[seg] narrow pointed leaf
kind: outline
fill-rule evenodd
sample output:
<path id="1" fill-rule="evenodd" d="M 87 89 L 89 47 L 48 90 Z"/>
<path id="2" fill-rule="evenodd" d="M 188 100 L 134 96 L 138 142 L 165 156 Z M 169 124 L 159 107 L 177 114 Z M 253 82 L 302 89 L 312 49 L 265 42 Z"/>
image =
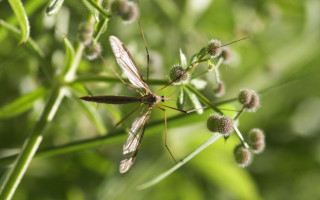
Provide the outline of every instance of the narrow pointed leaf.
<path id="1" fill-rule="evenodd" d="M 19 22 L 21 30 L 21 37 L 20 44 L 22 44 L 26 42 L 28 40 L 30 32 L 30 28 L 28 18 L 25 11 L 21 1 L 19 0 L 10 0 L 8 1 L 14 12 Z"/>
<path id="2" fill-rule="evenodd" d="M 183 53 L 181 49 L 180 50 L 180 63 L 184 69 L 185 68 L 187 67 L 187 62 L 185 54 Z"/>
<path id="3" fill-rule="evenodd" d="M 0 118 L 8 118 L 13 117 L 22 113 L 30 109 L 34 104 L 37 100 L 41 99 L 45 96 L 47 91 L 43 88 L 41 88 L 36 90 L 22 96 L 18 98 L 12 102 L 0 108 Z"/>
<path id="4" fill-rule="evenodd" d="M 29 38 L 26 43 L 26 46 L 32 49 L 39 57 L 43 58 L 44 56 L 44 54 L 42 50 L 36 42 L 31 38 Z M 4 28 L 12 33 L 13 33 L 14 36 L 19 37 L 21 36 L 21 31 L 15 27 L 0 19 L 0 27 L 4 27 Z M 1 42 L 1 38 L 0 40 Z"/>
<path id="5" fill-rule="evenodd" d="M 180 87 L 180 90 L 178 96 L 177 102 L 177 106 L 179 109 L 183 109 L 185 102 L 185 98 L 186 100 L 185 96 L 184 87 Z"/>
<path id="6" fill-rule="evenodd" d="M 203 109 L 200 109 L 199 108 L 203 107 L 202 106 L 196 95 L 189 90 L 190 89 L 184 88 L 185 92 L 187 96 L 191 102 L 192 104 L 195 109 L 199 109 L 199 110 L 195 111 L 199 114 L 202 114 L 203 113 Z"/>
<path id="7" fill-rule="evenodd" d="M 81 0 L 84 5 L 88 10 L 94 17 L 97 22 L 99 22 L 99 12 L 92 6 L 93 5 L 89 3 L 88 0 Z"/>
<path id="8" fill-rule="evenodd" d="M 48 5 L 46 9 L 46 12 L 48 16 L 56 15 L 59 11 L 61 7 L 63 4 L 64 0 L 51 0 Z"/>
<path id="9" fill-rule="evenodd" d="M 106 18 L 110 18 L 109 17 L 111 14 L 106 11 L 102 8 L 93 0 L 86 0 L 86 2 L 96 9 L 97 9 L 97 10 L 100 14 Z"/>
<path id="10" fill-rule="evenodd" d="M 94 104 L 89 104 L 79 100 L 80 101 L 78 101 L 86 113 L 87 115 L 95 125 L 95 126 L 97 129 L 99 134 L 101 135 L 105 135 L 106 133 L 106 129 L 104 125 L 103 121 L 100 116 L 100 115 L 97 111 L 97 109 L 92 105 Z"/>
<path id="11" fill-rule="evenodd" d="M 73 62 L 74 58 L 74 49 L 72 45 L 69 40 L 65 37 L 64 39 L 65 49 L 65 60 L 63 68 L 61 74 L 63 76 L 68 72 Z"/>

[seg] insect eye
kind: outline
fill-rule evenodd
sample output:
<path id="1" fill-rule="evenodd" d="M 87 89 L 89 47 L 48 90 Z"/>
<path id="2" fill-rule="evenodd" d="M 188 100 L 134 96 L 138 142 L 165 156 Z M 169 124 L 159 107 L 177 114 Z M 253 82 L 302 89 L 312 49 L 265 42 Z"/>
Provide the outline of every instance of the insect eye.
<path id="1" fill-rule="evenodd" d="M 161 96 L 161 101 L 164 102 L 165 102 L 165 100 L 164 96 Z"/>

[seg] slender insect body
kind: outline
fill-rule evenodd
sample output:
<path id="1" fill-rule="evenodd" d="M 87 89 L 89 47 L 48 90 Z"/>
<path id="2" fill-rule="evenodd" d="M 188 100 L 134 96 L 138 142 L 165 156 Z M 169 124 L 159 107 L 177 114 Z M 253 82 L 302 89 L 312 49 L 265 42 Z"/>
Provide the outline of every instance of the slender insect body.
<path id="1" fill-rule="evenodd" d="M 79 98 L 86 101 L 96 102 L 98 103 L 115 104 L 125 104 L 141 102 L 141 97 L 123 96 L 87 96 Z"/>
<path id="2" fill-rule="evenodd" d="M 122 157 L 119 168 L 120 173 L 125 173 L 130 169 L 136 158 L 148 122 L 151 112 L 154 107 L 163 111 L 165 118 L 165 145 L 173 160 L 176 161 L 168 147 L 166 139 L 167 135 L 166 108 L 174 109 L 181 112 L 188 113 L 195 111 L 196 109 L 192 111 L 186 111 L 160 104 L 158 103 L 172 100 L 163 96 L 159 96 L 152 92 L 149 87 L 147 82 L 145 82 L 141 74 L 128 50 L 122 42 L 116 36 L 110 36 L 109 38 L 112 49 L 118 64 L 131 84 L 126 83 L 110 66 L 110 69 L 119 79 L 123 84 L 141 95 L 140 97 L 124 96 L 91 96 L 81 97 L 80 100 L 111 104 L 118 104 L 139 103 L 141 104 L 137 107 L 115 125 L 118 125 L 132 114 L 145 105 L 148 105 L 148 109 L 145 113 L 143 109 L 133 122 L 129 131 L 127 139 L 123 147 Z M 149 63 L 148 59 L 147 81 L 148 81 Z"/>

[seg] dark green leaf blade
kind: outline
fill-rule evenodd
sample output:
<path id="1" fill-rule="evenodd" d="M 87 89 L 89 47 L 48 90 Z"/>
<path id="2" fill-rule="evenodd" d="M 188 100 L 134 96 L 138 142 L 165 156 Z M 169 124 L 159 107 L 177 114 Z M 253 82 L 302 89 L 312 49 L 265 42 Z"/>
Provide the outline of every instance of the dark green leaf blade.
<path id="1" fill-rule="evenodd" d="M 25 43 L 28 39 L 30 34 L 30 27 L 29 23 L 28 18 L 25 11 L 21 1 L 19 0 L 10 0 L 8 1 L 14 12 L 19 22 L 21 30 L 21 37 L 20 44 L 21 44 Z"/>
<path id="2" fill-rule="evenodd" d="M 22 96 L 18 98 L 12 102 L 0 108 L 0 118 L 10 118 L 20 114 L 26 111 L 32 107 L 36 101 L 42 98 L 46 95 L 47 92 L 45 88 L 40 88 L 36 90 Z"/>

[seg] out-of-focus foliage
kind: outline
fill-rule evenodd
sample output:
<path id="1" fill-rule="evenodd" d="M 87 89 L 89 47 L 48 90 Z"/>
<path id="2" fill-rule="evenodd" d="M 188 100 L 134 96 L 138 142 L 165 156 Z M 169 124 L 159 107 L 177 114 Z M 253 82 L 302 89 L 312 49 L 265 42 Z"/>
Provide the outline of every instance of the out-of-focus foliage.
<path id="1" fill-rule="evenodd" d="M 283 0 L 257 1 L 228 1 L 201 0 L 153 1 L 141 0 L 140 5 L 142 24 L 150 52 L 152 78 L 166 79 L 171 66 L 180 62 L 180 47 L 185 54 L 188 60 L 212 39 L 220 39 L 224 44 L 252 34 L 252 38 L 230 46 L 233 51 L 233 58 L 230 64 L 220 66 L 220 75 L 226 86 L 226 94 L 221 100 L 236 97 L 240 89 L 245 88 L 261 91 L 272 86 L 276 86 L 261 95 L 261 108 L 255 113 L 245 113 L 241 118 L 239 129 L 245 134 L 254 126 L 263 129 L 266 135 L 266 150 L 260 155 L 255 157 L 253 163 L 246 169 L 239 168 L 235 163 L 232 153 L 234 146 L 240 142 L 233 134 L 226 143 L 222 139 L 208 148 L 183 167 L 156 186 L 142 191 L 137 191 L 136 186 L 154 177 L 174 164 L 164 146 L 164 124 L 147 129 L 136 163 L 126 175 L 120 175 L 118 169 L 123 141 L 97 147 L 74 153 L 45 158 L 37 158 L 33 160 L 13 199 L 66 199 L 71 200 L 94 199 L 260 199 L 319 199 L 320 161 L 320 119 L 319 114 L 320 54 L 320 2 L 316 0 L 296 1 Z M 63 69 L 65 55 L 64 34 L 74 45 L 79 24 L 88 19 L 90 13 L 80 1 L 65 1 L 57 15 L 48 17 L 45 13 L 47 1 L 22 1 L 30 24 L 30 37 L 37 43 L 44 53 L 43 58 L 27 45 L 19 45 L 21 37 L 16 37 L 7 29 L 0 25 L 0 108 L 2 117 L 0 123 L 0 155 L 4 157 L 18 152 L 31 130 L 43 108 L 44 100 L 38 99 L 45 94 L 45 88 L 51 88 L 56 72 Z M 63 101 L 55 117 L 45 133 L 41 149 L 99 136 L 103 130 L 112 131 L 120 115 L 124 116 L 133 109 L 132 105 L 118 106 L 99 106 L 85 109 L 73 95 Z M 168 142 L 171 150 L 177 159 L 181 159 L 208 138 L 211 134 L 206 128 L 205 122 L 210 112 L 205 111 L 204 115 L 170 121 L 168 125 Z M 124 24 L 120 17 L 111 17 L 107 30 L 100 38 L 104 56 L 111 65 L 119 71 L 107 40 L 109 35 L 114 35 L 121 39 L 128 48 L 143 74 L 146 72 L 146 56 L 143 41 L 137 23 Z M 108 83 L 86 83 L 86 87 L 94 94 L 110 94 L 129 95 L 134 94 L 120 84 Z M 108 75 L 113 76 L 101 60 L 89 61 L 83 57 L 77 75 Z M 0 0 L 0 19 L 19 28 L 19 24 L 8 2 Z M 220 101 L 214 97 L 214 73 L 208 73 L 206 77 L 210 83 L 201 92 L 210 99 Z M 159 93 L 176 98 L 179 92 L 178 87 L 171 87 Z M 162 120 L 164 115 L 160 110 L 154 109 L 150 121 Z M 92 119 L 88 113 L 96 115 L 92 108 L 97 109 L 103 121 L 105 128 L 101 124 L 101 118 Z M 31 102 L 18 108 L 14 108 L 29 97 Z M 1 177 L 9 166 L 2 165 L 0 169 Z M 129 127 L 133 117 L 125 121 L 123 127 Z M 207 66 L 200 64 L 195 73 L 200 72 Z M 176 111 L 168 111 L 169 116 L 177 115 Z M 235 108 L 241 109 L 240 105 L 234 101 Z M 12 107 L 4 107 L 15 101 Z M 176 102 L 172 102 L 168 105 L 175 106 Z M 159 87 L 152 86 L 153 90 Z"/>

